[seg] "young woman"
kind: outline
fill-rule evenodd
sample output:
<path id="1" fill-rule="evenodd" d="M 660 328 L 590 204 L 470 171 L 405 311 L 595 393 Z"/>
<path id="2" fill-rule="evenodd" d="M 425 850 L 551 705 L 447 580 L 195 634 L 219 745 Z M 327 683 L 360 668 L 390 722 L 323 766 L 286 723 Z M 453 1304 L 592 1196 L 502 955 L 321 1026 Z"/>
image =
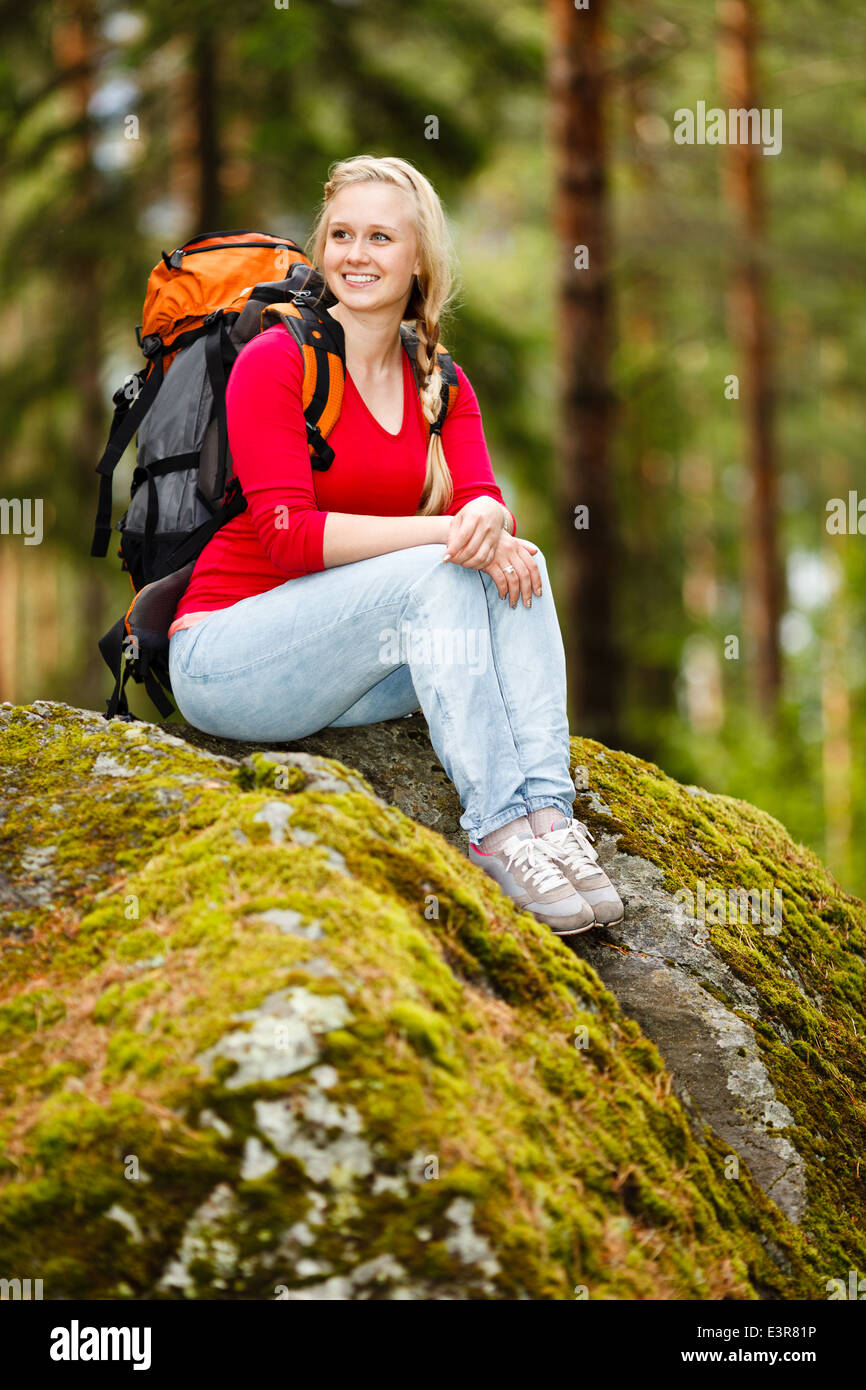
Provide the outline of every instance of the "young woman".
<path id="1" fill-rule="evenodd" d="M 301 350 L 281 325 L 267 330 L 245 345 L 233 367 L 226 396 L 229 448 L 249 508 L 208 542 L 170 628 L 170 674 L 174 696 L 186 721 L 208 733 L 252 741 L 294 741 L 321 729 L 379 722 L 423 710 L 435 752 L 459 793 L 471 856 L 518 903 L 563 936 L 622 918 L 622 903 L 598 863 L 584 827 L 570 815 L 576 791 L 570 778 L 564 652 L 543 554 L 519 536 L 493 475 L 474 389 L 458 366 L 459 391 L 440 433 L 424 431 L 438 417 L 441 377 L 436 360 L 440 318 L 453 292 L 450 251 L 441 203 L 427 178 L 402 159 L 359 156 L 333 166 L 307 252 L 335 298 L 329 311 L 345 330 L 346 380 L 340 418 L 327 438 L 336 456 L 328 471 L 312 471 L 302 404 Z M 405 320 L 413 320 L 418 336 L 417 362 L 411 364 L 399 332 Z"/>

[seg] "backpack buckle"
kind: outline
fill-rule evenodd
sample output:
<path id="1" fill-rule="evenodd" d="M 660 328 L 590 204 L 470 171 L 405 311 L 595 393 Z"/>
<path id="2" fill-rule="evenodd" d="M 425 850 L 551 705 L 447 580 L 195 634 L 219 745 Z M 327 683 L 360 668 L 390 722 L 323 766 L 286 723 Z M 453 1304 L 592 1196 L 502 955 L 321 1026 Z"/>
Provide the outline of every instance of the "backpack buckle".
<path id="1" fill-rule="evenodd" d="M 335 453 L 332 447 L 328 445 L 319 427 L 306 420 L 306 428 L 308 439 L 308 443 L 315 452 L 311 454 L 311 466 L 321 471 L 327 470 L 335 459 Z"/>
<path id="2" fill-rule="evenodd" d="M 155 356 L 162 349 L 162 338 L 157 334 L 149 334 L 140 340 L 141 351 L 145 357 L 149 359 Z"/>

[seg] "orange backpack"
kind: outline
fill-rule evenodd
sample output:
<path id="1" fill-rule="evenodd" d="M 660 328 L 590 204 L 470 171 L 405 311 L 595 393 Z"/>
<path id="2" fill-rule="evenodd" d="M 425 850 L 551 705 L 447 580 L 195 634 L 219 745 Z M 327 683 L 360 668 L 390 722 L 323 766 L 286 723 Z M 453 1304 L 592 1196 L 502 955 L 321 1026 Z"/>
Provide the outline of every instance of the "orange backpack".
<path id="1" fill-rule="evenodd" d="M 120 533 L 119 556 L 136 593 L 126 614 L 99 640 L 100 651 L 116 679 L 105 717 L 130 717 L 124 689 L 129 676 L 144 685 L 163 717 L 174 709 L 162 690 L 169 690 L 167 631 L 198 556 L 216 531 L 247 508 L 230 457 L 226 424 L 226 385 L 234 362 L 245 343 L 275 323 L 282 323 L 300 345 L 304 363 L 303 402 L 312 468 L 325 471 L 335 459 L 327 438 L 340 416 L 345 376 L 345 344 L 342 326 L 325 310 L 336 302 L 319 273 L 295 242 L 252 230 L 203 234 L 163 257 L 149 275 L 142 316 L 136 335 L 147 365 L 126 379 L 113 396 L 115 411 L 105 451 L 97 466 L 99 493 L 91 555 L 105 557 L 111 537 L 112 475 L 136 432 L 137 455 L 128 508 L 115 527 Z M 458 383 L 452 359 L 439 345 L 442 384 L 440 415 L 427 429 L 438 433 L 456 398 Z M 407 322 L 400 329 L 405 351 L 416 368 L 417 336 Z"/>

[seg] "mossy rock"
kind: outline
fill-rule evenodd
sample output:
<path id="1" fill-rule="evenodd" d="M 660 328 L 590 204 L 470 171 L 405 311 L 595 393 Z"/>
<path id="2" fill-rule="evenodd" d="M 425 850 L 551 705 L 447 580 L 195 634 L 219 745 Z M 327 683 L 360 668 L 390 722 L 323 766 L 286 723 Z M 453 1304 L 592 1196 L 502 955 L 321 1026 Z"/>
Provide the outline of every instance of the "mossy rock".
<path id="1" fill-rule="evenodd" d="M 43 1279 L 45 1298 L 377 1298 L 684 1299 L 825 1298 L 827 1280 L 866 1266 L 862 1229 L 864 912 L 778 824 L 749 806 L 678 786 L 648 763 L 573 739 L 580 808 L 626 896 L 626 922 L 571 951 L 462 856 L 457 804 L 418 716 L 365 730 L 337 730 L 275 752 L 204 741 L 186 730 L 103 718 L 42 701 L 26 708 L 0 707 L 3 808 L 0 814 L 0 906 L 4 907 L 0 1048 L 0 1244 L 9 1273 Z M 701 881 L 710 889 L 778 887 L 784 900 L 781 930 L 690 918 L 684 893 Z"/>

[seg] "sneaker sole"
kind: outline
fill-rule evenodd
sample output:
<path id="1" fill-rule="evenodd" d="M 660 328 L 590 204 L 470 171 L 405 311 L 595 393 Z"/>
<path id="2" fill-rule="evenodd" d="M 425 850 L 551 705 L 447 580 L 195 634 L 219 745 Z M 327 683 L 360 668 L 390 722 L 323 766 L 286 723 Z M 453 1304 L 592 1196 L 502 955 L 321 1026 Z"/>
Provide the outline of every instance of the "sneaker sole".
<path id="1" fill-rule="evenodd" d="M 613 927 L 622 924 L 625 918 L 624 911 L 618 918 L 605 921 L 601 921 L 596 919 L 593 925 L 601 927 Z"/>
<path id="2" fill-rule="evenodd" d="M 549 928 L 555 936 L 564 938 L 585 933 L 594 929 L 599 924 L 593 921 L 583 926 L 580 926 L 558 930 L 549 923 L 540 918 L 536 918 Z"/>

